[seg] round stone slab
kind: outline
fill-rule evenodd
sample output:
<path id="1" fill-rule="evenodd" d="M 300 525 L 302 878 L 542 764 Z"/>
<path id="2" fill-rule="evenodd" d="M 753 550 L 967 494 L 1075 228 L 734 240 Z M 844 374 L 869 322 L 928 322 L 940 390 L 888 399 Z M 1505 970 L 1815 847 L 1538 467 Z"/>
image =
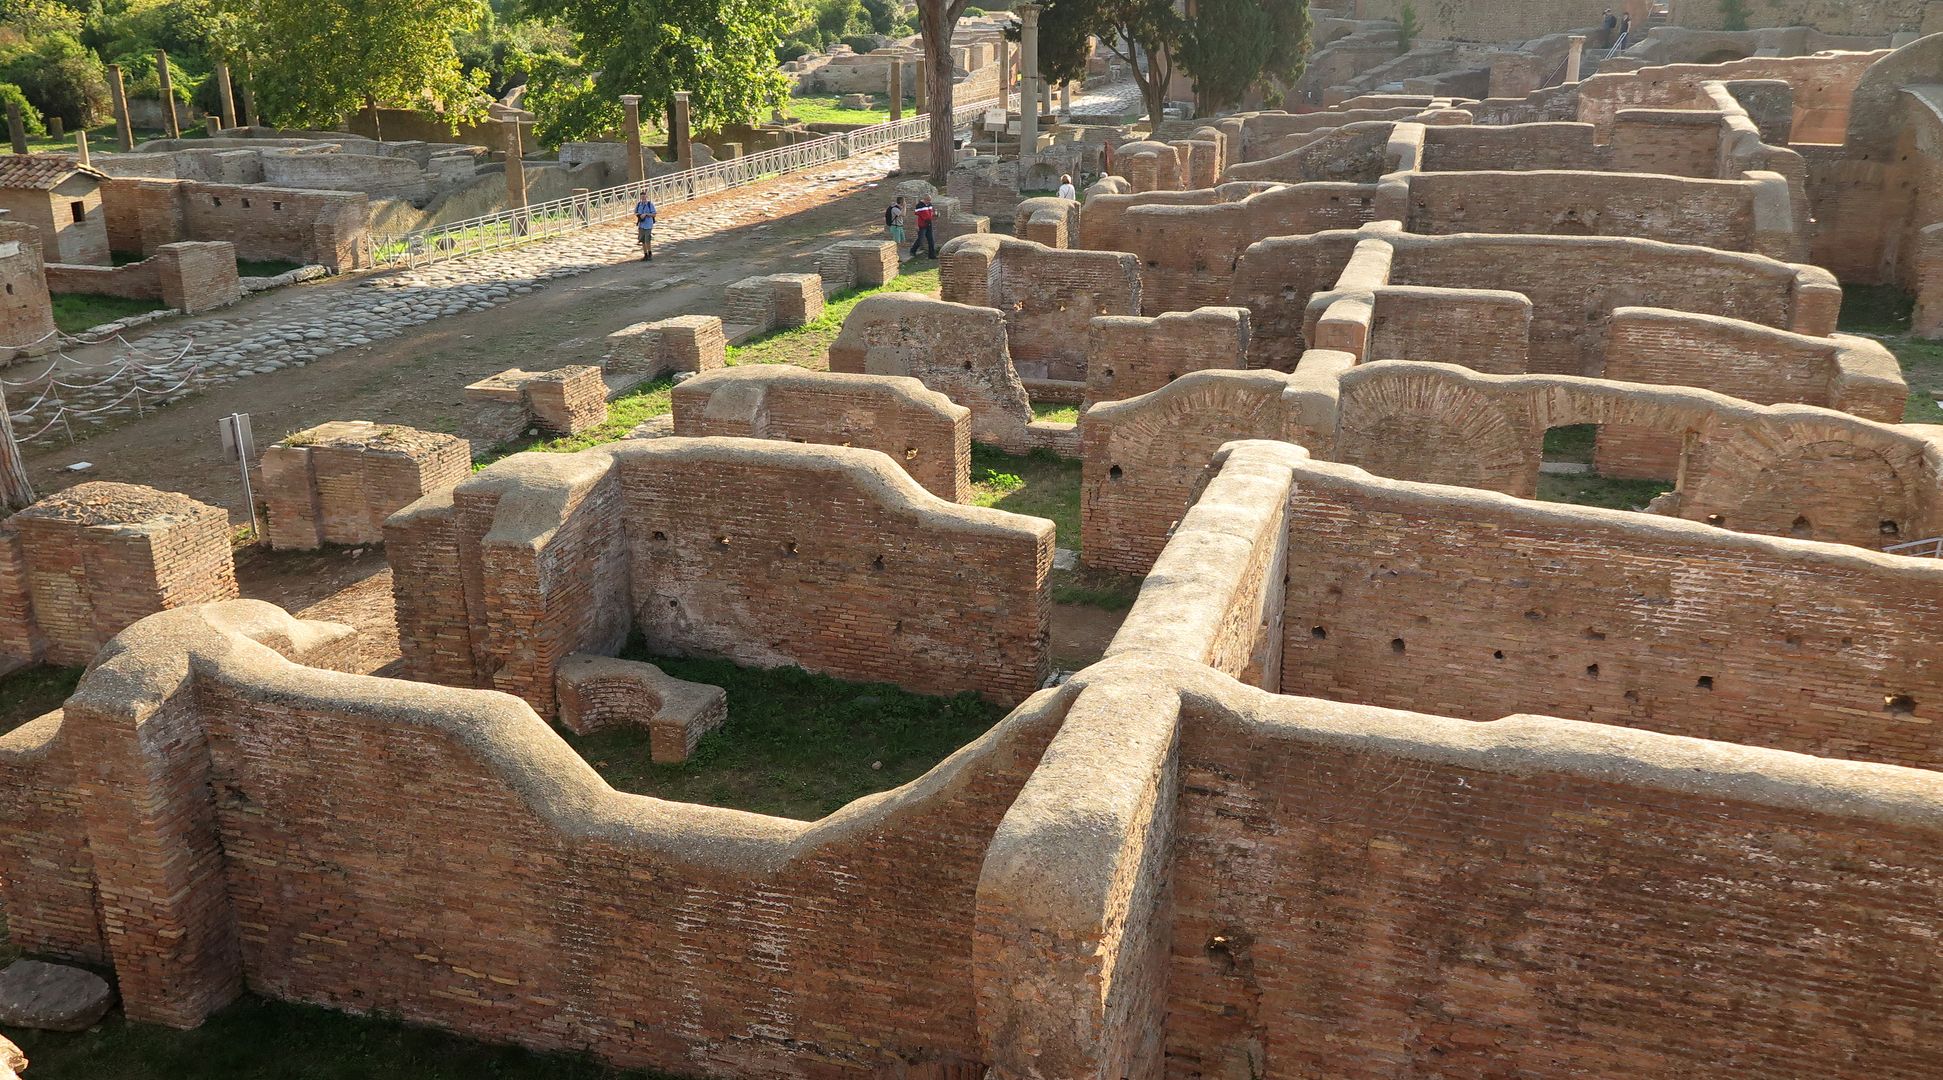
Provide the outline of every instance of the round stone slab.
<path id="1" fill-rule="evenodd" d="M 106 981 L 80 968 L 22 960 L 0 972 L 0 1026 L 72 1032 L 85 1031 L 101 1019 L 112 1003 L 113 993 Z"/>

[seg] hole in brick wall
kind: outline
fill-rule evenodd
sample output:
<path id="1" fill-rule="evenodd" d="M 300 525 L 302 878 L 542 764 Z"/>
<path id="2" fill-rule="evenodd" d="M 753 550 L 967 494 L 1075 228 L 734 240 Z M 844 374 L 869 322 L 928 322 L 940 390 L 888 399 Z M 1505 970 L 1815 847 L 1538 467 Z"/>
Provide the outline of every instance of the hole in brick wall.
<path id="1" fill-rule="evenodd" d="M 243 198 L 241 201 L 242 207 L 246 209 L 251 208 L 251 201 L 247 198 Z"/>
<path id="2" fill-rule="evenodd" d="M 1122 477 L 1123 471 L 1119 465 L 1112 465 L 1109 470 L 1109 475 L 1110 479 L 1118 480 Z"/>
<path id="3" fill-rule="evenodd" d="M 1297 290 L 1291 286 L 1284 286 L 1281 291 L 1281 298 L 1285 301 L 1292 301 L 1296 299 L 1296 294 Z"/>
<path id="4" fill-rule="evenodd" d="M 973 365 L 971 361 L 965 361 L 962 366 L 964 371 L 969 371 L 973 370 Z"/>
<path id="5" fill-rule="evenodd" d="M 1628 689 L 1623 695 L 1625 700 L 1630 703 L 1638 703 L 1640 700 L 1640 695 L 1638 691 Z"/>
<path id="6" fill-rule="evenodd" d="M 1894 537 L 1900 535 L 1900 527 L 1898 523 L 1892 520 L 1884 520 L 1879 523 L 1879 532 L 1883 535 L 1889 537 Z"/>
<path id="7" fill-rule="evenodd" d="M 220 207 L 222 204 L 221 198 L 219 197 L 212 196 L 211 201 L 213 207 Z"/>
<path id="8" fill-rule="evenodd" d="M 1697 688 L 1705 690 L 1712 690 L 1714 687 L 1714 677 L 1709 675 L 1699 677 L 1696 683 Z"/>
<path id="9" fill-rule="evenodd" d="M 1790 634 L 1785 636 L 1784 640 L 1785 644 L 1791 647 L 1800 647 L 1802 643 L 1802 638 L 1798 635 Z"/>
<path id="10" fill-rule="evenodd" d="M 1906 695 L 1891 695 L 1885 697 L 1884 707 L 1887 712 L 1897 715 L 1912 715 L 1915 710 L 1915 702 L 1912 696 Z"/>
<path id="11" fill-rule="evenodd" d="M 885 568 L 885 558 L 880 554 L 873 559 L 871 566 L 874 571 L 883 571 Z"/>
<path id="12" fill-rule="evenodd" d="M 1587 627 L 1585 630 L 1585 637 L 1590 640 L 1605 640 L 1607 635 L 1593 627 Z"/>
<path id="13" fill-rule="evenodd" d="M 1113 368 L 1109 367 L 1104 369 L 1104 377 L 1109 380 L 1113 378 L 1115 373 Z"/>
<path id="14" fill-rule="evenodd" d="M 14 286 L 10 283 L 5 285 L 5 290 L 6 294 L 11 295 L 14 293 Z"/>
<path id="15" fill-rule="evenodd" d="M 1324 626 L 1318 625 L 1312 627 L 1311 632 L 1312 637 L 1319 640 L 1327 638 L 1328 634 Z"/>
<path id="16" fill-rule="evenodd" d="M 1790 526 L 1790 535 L 1797 538 L 1808 537 L 1812 532 L 1812 522 L 1805 516 L 1798 516 Z"/>
<path id="17" fill-rule="evenodd" d="M 1390 646 L 1393 652 L 1400 654 L 1406 652 L 1406 642 L 1401 638 L 1395 638 L 1391 641 Z"/>
<path id="18" fill-rule="evenodd" d="M 1158 268 L 1158 260 L 1148 260 L 1146 265 L 1150 268 Z"/>
<path id="19" fill-rule="evenodd" d="M 1501 661 L 1505 659 L 1505 654 L 1503 650 L 1494 650 L 1493 655 L 1493 659 Z"/>
<path id="20" fill-rule="evenodd" d="M 1598 678 L 1600 671 L 1598 663 L 1594 663 L 1586 666 L 1585 671 L 1586 675 L 1593 678 Z"/>
<path id="21" fill-rule="evenodd" d="M 1524 617 L 1533 621 L 1543 621 L 1546 617 L 1544 612 L 1539 609 L 1531 609 L 1526 612 Z"/>
<path id="22" fill-rule="evenodd" d="M 1717 514 L 1711 514 L 1706 519 L 1706 523 L 1718 527 L 1725 527 L 1725 516 Z"/>
<path id="23" fill-rule="evenodd" d="M 904 457 L 906 461 L 914 460 L 919 456 L 919 452 L 917 448 L 913 447 L 907 447 L 904 452 Z"/>
<path id="24" fill-rule="evenodd" d="M 651 537 L 653 541 L 660 542 L 665 542 L 668 538 L 665 532 L 656 530 L 652 533 Z"/>
<path id="25" fill-rule="evenodd" d="M 798 544 L 794 541 L 787 541 L 783 545 L 783 556 L 793 558 L 798 556 Z"/>
<path id="26" fill-rule="evenodd" d="M 727 549 L 730 545 L 730 539 L 727 535 L 717 536 L 715 541 L 717 548 Z"/>
<path id="27" fill-rule="evenodd" d="M 1176 381 L 1180 376 L 1177 372 L 1168 372 L 1166 377 L 1168 382 Z"/>
<path id="28" fill-rule="evenodd" d="M 679 605 L 676 599 L 670 598 L 667 602 L 669 608 L 675 608 Z"/>
<path id="29" fill-rule="evenodd" d="M 279 201 L 273 201 L 272 207 L 274 211 L 281 211 L 284 205 Z"/>

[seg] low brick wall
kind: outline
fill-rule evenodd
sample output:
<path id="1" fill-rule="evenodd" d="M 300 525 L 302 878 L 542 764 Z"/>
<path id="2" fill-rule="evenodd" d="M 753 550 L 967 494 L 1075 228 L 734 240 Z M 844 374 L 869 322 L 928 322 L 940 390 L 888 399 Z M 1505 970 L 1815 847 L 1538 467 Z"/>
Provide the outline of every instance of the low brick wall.
<path id="1" fill-rule="evenodd" d="M 726 340 L 722 320 L 713 315 L 684 315 L 650 322 L 636 323 L 608 335 L 606 366 L 611 371 L 640 375 L 644 379 L 655 379 L 679 372 L 699 372 L 723 368 L 726 363 Z"/>
<path id="2" fill-rule="evenodd" d="M 181 242 L 161 245 L 150 259 L 121 266 L 89 266 L 49 263 L 45 268 L 48 290 L 53 293 L 75 293 L 155 300 L 178 311 L 192 314 L 231 304 L 243 295 L 236 267 L 235 247 L 223 242 Z"/>
<path id="3" fill-rule="evenodd" d="M 1014 362 L 1022 379 L 1085 383 L 1086 334 L 1091 318 L 1101 315 L 1137 315 L 1141 313 L 1139 265 L 1134 256 L 1122 253 L 1056 249 L 1010 237 L 978 235 L 955 239 L 939 251 L 941 297 L 944 301 L 996 308 L 1005 316 Z"/>
<path id="4" fill-rule="evenodd" d="M 471 473 L 471 455 L 466 441 L 456 436 L 359 421 L 334 421 L 289 436 L 262 452 L 260 470 L 268 544 L 275 549 L 313 549 L 325 544 L 368 544 L 382 542 L 384 521 L 390 514 L 434 491 L 448 489 Z"/>
<path id="5" fill-rule="evenodd" d="M 1101 316 L 1092 320 L 1089 330 L 1085 404 L 1135 397 L 1155 390 L 1192 371 L 1210 369 L 1240 369 L 1246 366 L 1249 330 L 1248 313 L 1241 308 L 1209 307 L 1183 313 L 1169 313 L 1156 317 Z"/>

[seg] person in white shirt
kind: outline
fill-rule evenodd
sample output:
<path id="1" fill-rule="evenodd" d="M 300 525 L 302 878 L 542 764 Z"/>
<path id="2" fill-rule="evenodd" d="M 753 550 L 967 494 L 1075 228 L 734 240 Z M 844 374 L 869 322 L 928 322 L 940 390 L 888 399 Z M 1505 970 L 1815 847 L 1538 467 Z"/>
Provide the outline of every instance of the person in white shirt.
<path id="1" fill-rule="evenodd" d="M 1077 192 L 1070 175 L 1062 175 L 1060 185 L 1057 192 L 1059 198 L 1077 201 Z"/>

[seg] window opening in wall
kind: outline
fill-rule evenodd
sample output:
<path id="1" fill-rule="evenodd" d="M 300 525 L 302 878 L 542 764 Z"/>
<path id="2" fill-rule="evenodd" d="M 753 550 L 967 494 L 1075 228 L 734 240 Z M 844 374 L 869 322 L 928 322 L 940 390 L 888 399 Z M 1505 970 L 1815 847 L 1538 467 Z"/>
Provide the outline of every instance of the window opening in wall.
<path id="1" fill-rule="evenodd" d="M 1696 683 L 1697 688 L 1705 690 L 1712 690 L 1714 687 L 1714 678 L 1710 675 L 1705 675 L 1699 677 Z"/>
<path id="2" fill-rule="evenodd" d="M 1311 631 L 1312 637 L 1319 640 L 1326 639 L 1328 634 L 1325 626 L 1317 625 L 1312 627 Z"/>
<path id="3" fill-rule="evenodd" d="M 242 199 L 242 207 L 246 209 L 251 208 L 251 201 L 248 197 Z"/>
<path id="4" fill-rule="evenodd" d="M 222 205 L 222 201 L 220 197 L 212 196 L 211 199 L 212 206 L 219 207 Z"/>
<path id="5" fill-rule="evenodd" d="M 281 201 L 273 201 L 272 206 L 273 211 L 280 211 L 283 209 Z"/>
<path id="6" fill-rule="evenodd" d="M 1605 476 L 1598 472 L 1595 463 L 1595 451 L 1600 434 L 1599 424 L 1556 425 L 1543 435 L 1536 489 L 1537 500 L 1643 512 L 1652 500 L 1676 487 L 1674 481 Z"/>
<path id="7" fill-rule="evenodd" d="M 78 201 L 73 201 L 70 208 L 72 219 L 75 223 L 84 223 L 86 215 L 86 207 L 84 202 Z"/>
<path id="8" fill-rule="evenodd" d="M 1906 695 L 1893 695 L 1885 697 L 1885 711 L 1895 715 L 1912 715 L 1915 710 L 1915 702 L 1912 696 Z"/>

